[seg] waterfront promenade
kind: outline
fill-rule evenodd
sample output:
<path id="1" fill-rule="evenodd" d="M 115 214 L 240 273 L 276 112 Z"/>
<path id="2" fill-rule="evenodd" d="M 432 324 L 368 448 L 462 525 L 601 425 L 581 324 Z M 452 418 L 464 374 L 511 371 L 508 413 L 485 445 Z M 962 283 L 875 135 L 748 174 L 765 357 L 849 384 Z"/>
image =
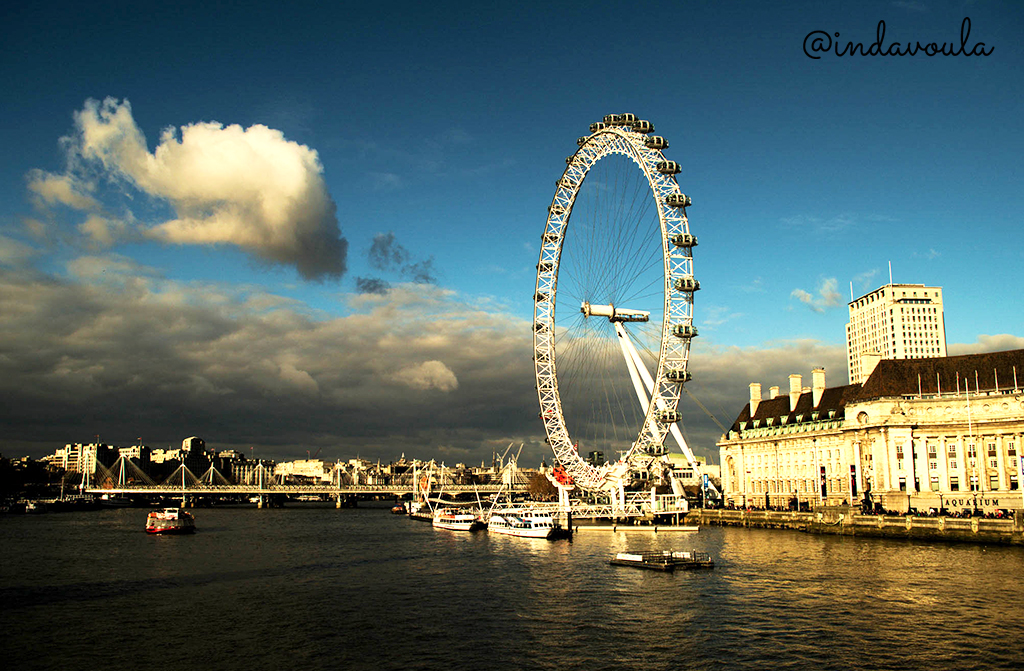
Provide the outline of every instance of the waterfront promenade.
<path id="1" fill-rule="evenodd" d="M 996 519 L 977 517 L 967 518 L 936 516 L 861 515 L 854 508 L 834 507 L 812 512 L 751 510 L 693 509 L 686 516 L 686 524 L 798 530 L 808 533 L 857 536 L 1017 545 L 1024 545 L 1024 511 L 1015 511 L 1012 517 Z"/>

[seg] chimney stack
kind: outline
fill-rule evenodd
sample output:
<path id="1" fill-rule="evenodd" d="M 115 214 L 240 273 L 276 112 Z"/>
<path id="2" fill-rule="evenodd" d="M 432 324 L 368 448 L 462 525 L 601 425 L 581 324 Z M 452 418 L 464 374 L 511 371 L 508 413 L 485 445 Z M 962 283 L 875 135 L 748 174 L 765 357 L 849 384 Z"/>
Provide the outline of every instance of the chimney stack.
<path id="1" fill-rule="evenodd" d="M 761 383 L 750 383 L 750 415 L 752 419 L 755 415 L 759 404 L 761 400 Z"/>
<path id="2" fill-rule="evenodd" d="M 790 388 L 789 394 L 790 400 L 790 410 L 791 412 L 795 411 L 796 406 L 802 390 L 802 376 L 798 374 L 793 374 L 789 376 Z"/>
<path id="3" fill-rule="evenodd" d="M 825 387 L 825 368 L 819 367 L 812 370 L 812 381 L 813 407 L 817 409 L 821 400 Z"/>
<path id="4" fill-rule="evenodd" d="M 770 393 L 769 399 L 773 399 L 777 398 L 779 394 L 780 388 L 779 386 L 772 386 L 769 390 L 769 395 Z"/>

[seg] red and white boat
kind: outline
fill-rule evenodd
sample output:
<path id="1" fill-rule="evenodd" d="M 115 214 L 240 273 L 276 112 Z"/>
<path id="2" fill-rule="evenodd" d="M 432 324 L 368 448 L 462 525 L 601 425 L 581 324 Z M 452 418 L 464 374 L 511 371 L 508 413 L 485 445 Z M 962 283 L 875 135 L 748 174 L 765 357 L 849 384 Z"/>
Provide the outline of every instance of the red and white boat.
<path id="1" fill-rule="evenodd" d="M 194 533 L 195 529 L 194 517 L 186 511 L 179 508 L 166 508 L 161 510 L 150 512 L 147 517 L 146 532 L 152 534 L 183 534 Z"/>

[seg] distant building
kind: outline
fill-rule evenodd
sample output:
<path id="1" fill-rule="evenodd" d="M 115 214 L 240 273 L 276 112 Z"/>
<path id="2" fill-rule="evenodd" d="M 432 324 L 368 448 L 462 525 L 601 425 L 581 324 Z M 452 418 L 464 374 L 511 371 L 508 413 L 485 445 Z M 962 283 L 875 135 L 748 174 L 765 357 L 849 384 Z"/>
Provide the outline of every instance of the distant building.
<path id="1" fill-rule="evenodd" d="M 102 465 L 109 467 L 118 459 L 118 450 L 108 445 L 95 443 L 89 444 L 74 443 L 66 444 L 64 448 L 58 448 L 49 460 L 55 466 L 59 467 L 68 472 L 95 472 L 97 461 Z"/>
<path id="2" fill-rule="evenodd" d="M 205 441 L 198 437 L 193 436 L 187 438 L 182 441 L 181 449 L 183 453 L 190 453 L 194 454 L 198 453 L 202 453 L 206 451 Z"/>
<path id="3" fill-rule="evenodd" d="M 683 486 L 692 487 L 702 487 L 703 475 L 707 475 L 712 484 L 719 483 L 721 474 L 720 467 L 713 464 L 708 464 L 706 456 L 694 455 L 700 472 L 695 471 L 686 456 L 680 453 L 668 453 L 667 458 L 673 473 Z"/>
<path id="4" fill-rule="evenodd" d="M 118 448 L 119 456 L 134 460 L 141 464 L 149 464 L 151 453 L 151 449 L 147 446 L 139 444 L 128 447 Z"/>
<path id="5" fill-rule="evenodd" d="M 308 481 L 314 484 L 330 483 L 332 479 L 333 464 L 328 464 L 319 459 L 308 459 L 277 463 L 273 471 L 274 475 L 300 480 Z"/>
<path id="6" fill-rule="evenodd" d="M 847 357 L 850 383 L 863 383 L 881 359 L 911 359 L 937 357 L 945 357 L 947 352 L 941 287 L 930 287 L 919 284 L 888 284 L 848 303 L 850 320 L 846 327 Z"/>
<path id="7" fill-rule="evenodd" d="M 893 511 L 1023 509 L 1021 452 L 1024 439 L 1024 350 L 1001 352 L 954 357 L 881 360 L 864 383 L 826 388 L 824 369 L 815 369 L 811 388 L 801 387 L 801 375 L 790 375 L 790 393 L 782 396 L 776 386 L 768 399 L 761 399 L 759 382 L 751 384 L 750 400 L 718 444 L 721 458 L 723 491 L 727 502 L 735 505 L 784 508 L 866 503 Z"/>

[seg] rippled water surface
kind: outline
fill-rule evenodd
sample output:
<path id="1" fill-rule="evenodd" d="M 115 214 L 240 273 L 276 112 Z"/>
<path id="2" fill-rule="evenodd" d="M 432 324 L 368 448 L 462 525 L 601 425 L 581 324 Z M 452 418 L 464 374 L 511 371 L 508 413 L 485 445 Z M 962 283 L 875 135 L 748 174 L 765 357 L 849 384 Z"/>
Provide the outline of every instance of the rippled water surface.
<path id="1" fill-rule="evenodd" d="M 142 532 L 146 511 L 135 509 L 0 518 L 0 649 L 6 669 L 567 669 L 979 669 L 1024 668 L 1024 549 L 813 536 L 792 532 L 708 527 L 695 534 L 578 534 L 573 541 L 542 541 L 436 530 L 379 508 L 342 509 L 309 505 L 285 509 L 223 508 L 196 511 L 198 533 L 181 537 L 151 537 Z M 668 548 L 709 550 L 718 562 L 714 571 L 663 574 L 607 565 L 614 552 Z"/>

